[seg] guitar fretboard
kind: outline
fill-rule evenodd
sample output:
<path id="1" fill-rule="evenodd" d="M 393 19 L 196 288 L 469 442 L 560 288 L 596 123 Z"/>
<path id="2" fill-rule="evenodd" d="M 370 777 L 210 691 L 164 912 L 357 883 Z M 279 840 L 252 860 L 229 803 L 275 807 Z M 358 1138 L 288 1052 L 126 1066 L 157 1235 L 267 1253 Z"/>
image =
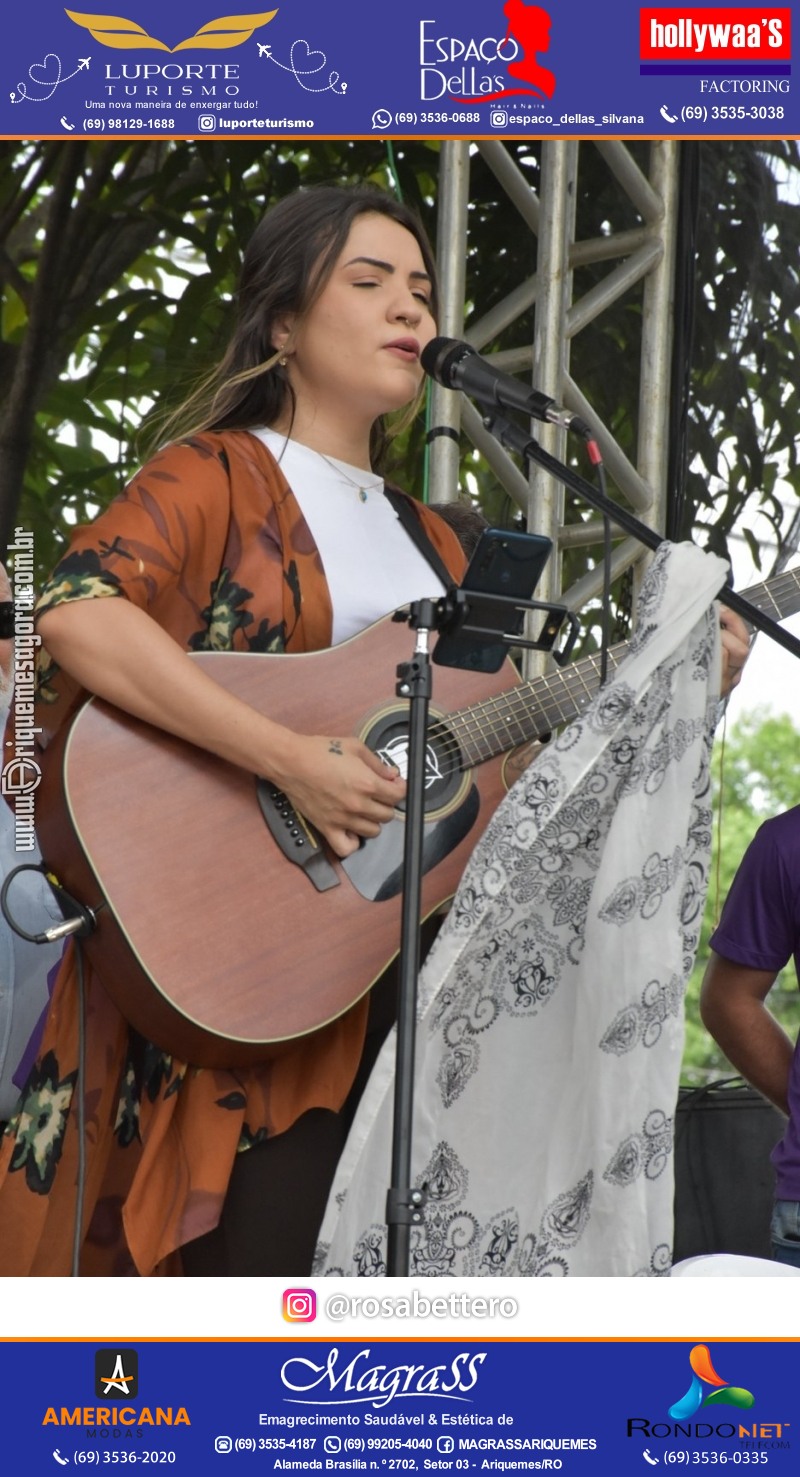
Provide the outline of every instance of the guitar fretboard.
<path id="1" fill-rule="evenodd" d="M 576 716 L 590 703 L 600 685 L 600 654 L 579 660 L 563 670 L 523 683 L 507 692 L 484 702 L 448 715 L 448 726 L 455 735 L 468 766 L 478 764 L 531 740 L 544 736 Z M 627 643 L 609 649 L 609 670 L 613 672 L 628 653 Z"/>
<path id="2" fill-rule="evenodd" d="M 467 767 L 472 767 L 529 741 L 547 735 L 555 728 L 570 721 L 587 707 L 600 685 L 600 654 L 578 660 L 564 669 L 522 684 L 499 696 L 448 715 L 447 725 L 458 743 Z M 744 592 L 744 596 L 761 612 L 780 620 L 800 609 L 800 569 L 791 569 Z M 608 670 L 615 671 L 628 653 L 628 643 L 609 648 Z"/>

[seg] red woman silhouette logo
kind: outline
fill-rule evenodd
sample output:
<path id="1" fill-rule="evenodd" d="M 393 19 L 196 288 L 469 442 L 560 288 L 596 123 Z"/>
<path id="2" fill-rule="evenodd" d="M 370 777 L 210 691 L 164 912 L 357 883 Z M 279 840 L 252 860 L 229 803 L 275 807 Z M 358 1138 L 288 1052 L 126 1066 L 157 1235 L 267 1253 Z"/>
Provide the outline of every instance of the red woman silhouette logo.
<path id="1" fill-rule="evenodd" d="M 551 21 L 550 15 L 539 5 L 528 5 L 522 0 L 506 0 L 503 10 L 508 22 L 504 45 L 513 37 L 522 53 L 519 59 L 510 62 L 507 68 L 509 75 L 529 84 L 531 88 L 551 99 L 556 85 L 555 75 L 537 61 L 537 54 L 549 50 Z"/>
<path id="2" fill-rule="evenodd" d="M 538 4 L 527 4 L 522 0 L 506 0 L 502 10 L 507 19 L 507 28 L 503 40 L 497 44 L 496 53 L 498 59 L 506 64 L 509 77 L 527 85 L 506 87 L 496 91 L 464 98 L 464 103 L 477 103 L 491 101 L 520 94 L 551 98 L 556 88 L 556 75 L 538 62 L 538 54 L 548 51 L 550 44 L 551 16 Z M 504 79 L 496 77 L 498 83 Z"/>

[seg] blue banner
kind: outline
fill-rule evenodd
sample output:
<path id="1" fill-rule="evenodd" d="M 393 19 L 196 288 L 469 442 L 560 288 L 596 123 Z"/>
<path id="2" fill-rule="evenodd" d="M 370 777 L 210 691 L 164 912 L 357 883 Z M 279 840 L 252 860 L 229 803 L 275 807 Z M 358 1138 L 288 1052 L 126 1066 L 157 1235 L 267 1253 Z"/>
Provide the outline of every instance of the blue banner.
<path id="1" fill-rule="evenodd" d="M 16 1470 L 53 1471 L 59 1466 L 138 1466 L 225 1473 L 246 1460 L 253 1471 L 387 1474 L 550 1472 L 642 1473 L 650 1466 L 715 1467 L 788 1473 L 794 1469 L 797 1387 L 795 1358 L 787 1344 L 726 1342 L 453 1342 L 311 1341 L 299 1342 L 179 1342 L 42 1344 L 33 1363 L 25 1366 L 23 1346 L 0 1344 L 0 1376 L 14 1403 L 6 1402 L 4 1454 L 17 1456 Z"/>
<path id="2" fill-rule="evenodd" d="M 792 6 L 643 7 L 626 0 L 609 7 L 582 0 L 548 0 L 546 7 L 515 0 L 412 0 L 390 11 L 366 0 L 335 6 L 316 0 L 282 0 L 276 7 L 231 15 L 212 2 L 123 0 L 120 14 L 67 8 L 55 0 L 39 0 L 4 17 L 0 131 L 7 137 L 359 137 L 754 136 L 796 135 L 800 113 L 792 89 Z"/>

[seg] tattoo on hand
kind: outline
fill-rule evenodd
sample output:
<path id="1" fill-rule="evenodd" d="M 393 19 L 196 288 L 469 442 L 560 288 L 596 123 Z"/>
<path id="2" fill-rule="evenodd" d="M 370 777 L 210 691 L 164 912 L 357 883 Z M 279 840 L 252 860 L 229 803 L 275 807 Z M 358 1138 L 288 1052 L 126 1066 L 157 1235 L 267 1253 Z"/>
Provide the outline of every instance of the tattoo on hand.
<path id="1" fill-rule="evenodd" d="M 343 752 L 341 741 L 337 740 L 329 740 L 329 752 L 341 756 Z"/>

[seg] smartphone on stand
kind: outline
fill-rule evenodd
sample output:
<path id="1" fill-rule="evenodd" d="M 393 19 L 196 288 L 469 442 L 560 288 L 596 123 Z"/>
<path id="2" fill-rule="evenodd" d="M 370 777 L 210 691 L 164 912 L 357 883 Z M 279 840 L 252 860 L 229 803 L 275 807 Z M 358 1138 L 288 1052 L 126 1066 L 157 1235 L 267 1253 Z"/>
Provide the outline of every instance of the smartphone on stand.
<path id="1" fill-rule="evenodd" d="M 461 584 L 463 591 L 512 597 L 524 600 L 531 598 L 552 551 L 552 540 L 544 536 L 494 528 L 483 529 Z M 507 644 L 485 635 L 479 636 L 462 629 L 452 633 L 442 632 L 433 651 L 433 663 L 489 673 L 498 671 L 508 653 Z M 491 628 L 508 635 L 521 634 L 525 611 L 515 611 L 511 605 L 494 607 L 479 601 L 473 607 L 467 619 L 469 623 Z"/>

